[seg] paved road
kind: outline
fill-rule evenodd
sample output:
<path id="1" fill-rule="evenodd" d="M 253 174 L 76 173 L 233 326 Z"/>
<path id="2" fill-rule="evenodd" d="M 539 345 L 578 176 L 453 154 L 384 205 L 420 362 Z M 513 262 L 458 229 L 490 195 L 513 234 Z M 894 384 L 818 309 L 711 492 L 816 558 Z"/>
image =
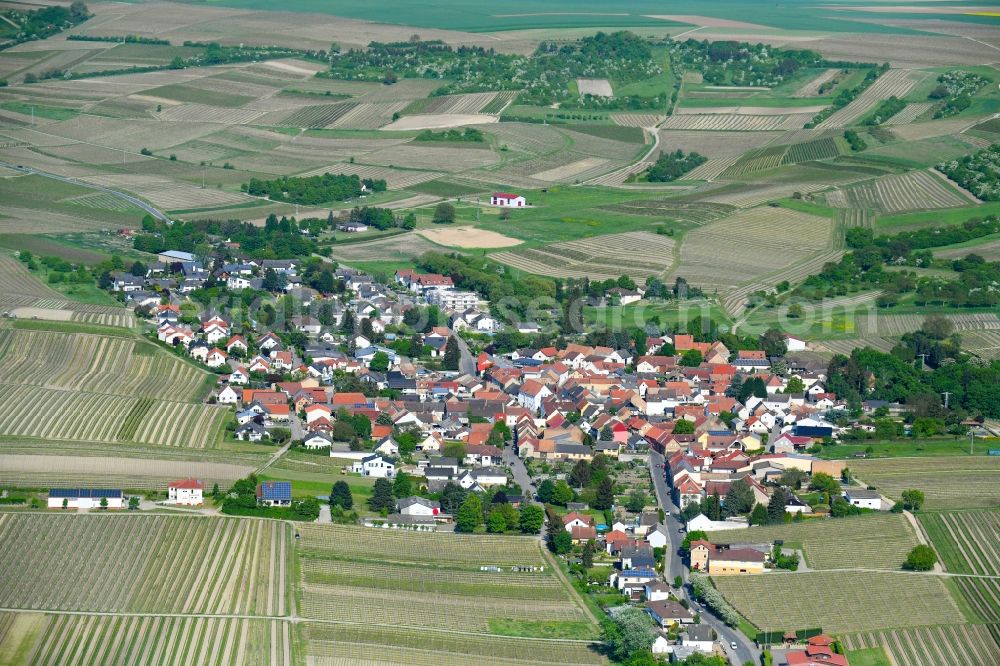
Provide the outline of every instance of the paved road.
<path id="1" fill-rule="evenodd" d="M 671 583 L 678 574 L 687 584 L 689 572 L 683 563 L 678 551 L 684 535 L 680 532 L 682 525 L 675 515 L 679 510 L 672 500 L 662 467 L 664 459 L 662 455 L 650 450 L 649 459 L 650 470 L 658 503 L 666 515 L 664 523 L 668 528 L 670 543 L 666 553 L 669 559 L 665 567 L 666 580 Z M 698 609 L 703 623 L 712 627 L 717 633 L 730 662 L 739 666 L 747 662 L 760 664 L 761 654 L 752 641 L 739 631 L 728 626 L 702 605 Z M 694 607 L 689 588 L 686 584 L 681 592 Z M 739 648 L 734 652 L 729 646 L 734 641 Z"/>
<path id="2" fill-rule="evenodd" d="M 514 476 L 514 480 L 522 489 L 524 493 L 532 499 L 535 498 L 537 491 L 530 478 L 523 462 L 517 455 L 513 446 L 504 447 L 503 456 L 503 462 L 509 466 Z"/>
<path id="3" fill-rule="evenodd" d="M 70 177 L 66 177 L 32 168 L 0 161 L 0 165 L 23 173 L 37 175 L 83 187 L 107 193 L 124 200 L 140 208 L 159 220 L 165 221 L 169 219 L 165 213 L 138 198 L 128 194 L 102 186 L 94 184 Z"/>
<path id="4" fill-rule="evenodd" d="M 473 356 L 466 341 L 453 330 L 449 329 L 451 335 L 457 340 L 461 355 L 459 367 L 460 374 L 477 375 L 477 366 L 476 357 Z"/>

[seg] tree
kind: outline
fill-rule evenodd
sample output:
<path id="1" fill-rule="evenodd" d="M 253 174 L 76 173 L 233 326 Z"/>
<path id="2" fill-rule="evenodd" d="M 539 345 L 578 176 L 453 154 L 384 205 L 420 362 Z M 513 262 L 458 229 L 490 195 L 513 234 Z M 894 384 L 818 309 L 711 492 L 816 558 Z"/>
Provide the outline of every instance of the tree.
<path id="1" fill-rule="evenodd" d="M 928 571 L 932 570 L 937 562 L 937 556 L 933 548 L 927 545 L 922 544 L 914 547 L 909 553 L 903 566 L 904 569 L 915 571 Z"/>
<path id="2" fill-rule="evenodd" d="M 387 479 L 381 478 L 376 480 L 373 487 L 372 496 L 368 499 L 369 508 L 373 511 L 389 510 L 394 506 L 393 489 L 393 484 Z"/>
<path id="3" fill-rule="evenodd" d="M 344 510 L 349 510 L 353 508 L 353 497 L 350 487 L 346 481 L 340 480 L 332 485 L 329 501 L 331 508 L 338 507 Z"/>
<path id="4" fill-rule="evenodd" d="M 611 508 L 614 504 L 615 499 L 613 481 L 610 476 L 606 476 L 601 481 L 597 489 L 596 496 L 593 503 L 594 508 L 600 510 L 606 510 Z"/>
<path id="5" fill-rule="evenodd" d="M 470 493 L 460 507 L 456 516 L 455 529 L 458 532 L 471 533 L 483 523 L 482 506 L 480 498 L 474 493 Z"/>
<path id="6" fill-rule="evenodd" d="M 442 454 L 446 457 L 451 457 L 456 459 L 460 462 L 465 458 L 466 452 L 464 443 L 460 442 L 446 442 L 442 448 Z"/>
<path id="7" fill-rule="evenodd" d="M 448 482 L 442 491 L 440 502 L 442 511 L 447 514 L 451 515 L 455 515 L 466 498 L 467 491 L 457 484 L 453 482 Z"/>
<path id="8" fill-rule="evenodd" d="M 737 393 L 737 397 L 739 401 L 745 403 L 748 398 L 752 396 L 763 398 L 767 398 L 767 390 L 766 385 L 763 379 L 759 377 L 751 377 L 742 382 Z"/>
<path id="9" fill-rule="evenodd" d="M 593 566 L 593 560 L 596 549 L 594 539 L 589 539 L 586 543 L 582 551 L 581 562 L 584 567 L 588 569 Z"/>
<path id="10" fill-rule="evenodd" d="M 505 519 L 501 512 L 493 510 L 489 515 L 487 522 L 487 531 L 491 533 L 501 533 L 505 532 L 507 528 L 507 524 Z"/>
<path id="11" fill-rule="evenodd" d="M 575 493 L 565 480 L 559 480 L 554 484 L 551 500 L 552 503 L 564 506 L 573 500 Z"/>
<path id="12" fill-rule="evenodd" d="M 214 483 L 212 489 L 211 493 L 213 497 L 217 499 L 220 497 L 221 493 L 218 483 Z"/>
<path id="13" fill-rule="evenodd" d="M 781 485 L 796 489 L 800 488 L 801 484 L 805 479 L 807 475 L 803 470 L 792 467 L 786 469 L 779 478 L 779 482 Z"/>
<path id="14" fill-rule="evenodd" d="M 528 534 L 537 534 L 544 523 L 544 513 L 542 508 L 535 504 L 529 503 L 522 503 L 519 513 L 519 527 L 522 532 Z"/>
<path id="15" fill-rule="evenodd" d="M 912 511 L 919 511 L 925 500 L 924 492 L 914 489 L 903 490 L 901 496 L 904 509 Z"/>
<path id="16" fill-rule="evenodd" d="M 926 317 L 920 329 L 928 336 L 936 340 L 943 340 L 951 336 L 955 329 L 954 325 L 951 320 L 944 316 L 940 315 L 931 315 Z"/>
<path id="17" fill-rule="evenodd" d="M 69 504 L 69 502 L 68 498 L 63 498 L 62 504 L 62 508 L 65 509 L 67 509 Z"/>
<path id="18" fill-rule="evenodd" d="M 768 504 L 767 509 L 768 523 L 775 524 L 783 522 L 788 499 L 787 492 L 784 488 L 780 487 L 773 492 Z"/>
<path id="19" fill-rule="evenodd" d="M 648 495 L 640 489 L 635 489 L 630 493 L 626 502 L 626 508 L 630 511 L 636 513 L 640 512 L 644 508 L 648 501 Z"/>
<path id="20" fill-rule="evenodd" d="M 319 501 L 314 497 L 307 497 L 300 500 L 294 501 L 291 506 L 292 513 L 297 519 L 305 521 L 315 521 L 319 516 L 320 512 Z"/>
<path id="21" fill-rule="evenodd" d="M 695 426 L 693 422 L 685 418 L 679 418 L 674 424 L 673 434 L 693 434 L 695 431 Z"/>
<path id="22" fill-rule="evenodd" d="M 784 392 L 788 394 L 801 394 L 805 392 L 805 386 L 803 381 L 798 377 L 791 377 L 788 381 L 786 386 Z"/>
<path id="23" fill-rule="evenodd" d="M 461 353 L 458 343 L 454 336 L 450 336 L 446 344 L 444 354 L 442 361 L 442 365 L 443 369 L 451 371 L 458 371 L 460 367 Z"/>
<path id="24" fill-rule="evenodd" d="M 743 479 L 738 479 L 731 484 L 725 496 L 724 503 L 725 514 L 729 516 L 745 514 L 751 511 L 755 502 L 755 498 L 753 490 L 749 484 Z"/>
<path id="25" fill-rule="evenodd" d="M 441 202 L 435 207 L 432 219 L 433 224 L 452 224 L 455 220 L 455 208 L 451 203 L 445 202 Z"/>
<path id="26" fill-rule="evenodd" d="M 784 356 L 787 352 L 787 337 L 781 330 L 774 328 L 770 328 L 763 333 L 760 338 L 760 344 L 765 353 L 768 357 L 779 356 Z"/>
<path id="27" fill-rule="evenodd" d="M 103 510 L 107 510 L 109 504 L 107 499 L 106 497 L 102 497 L 99 504 L 101 509 Z"/>
<path id="28" fill-rule="evenodd" d="M 563 529 L 561 529 L 550 538 L 549 546 L 552 551 L 557 554 L 564 554 L 569 552 L 572 548 L 572 538 L 569 532 Z"/>
<path id="29" fill-rule="evenodd" d="M 591 479 L 591 467 L 589 461 L 581 459 L 577 461 L 571 471 L 569 478 L 572 485 L 582 488 L 587 486 Z"/>
<path id="30" fill-rule="evenodd" d="M 768 523 L 768 515 L 767 508 L 759 503 L 754 506 L 750 516 L 750 525 L 764 525 Z"/>
<path id="31" fill-rule="evenodd" d="M 839 494 L 840 488 L 839 482 L 830 475 L 822 472 L 817 472 L 812 477 L 809 484 L 809 489 L 825 493 L 829 496 L 833 496 Z"/>
<path id="32" fill-rule="evenodd" d="M 413 483 L 409 474 L 400 470 L 393 481 L 393 494 L 397 499 L 401 499 L 413 495 Z"/>
<path id="33" fill-rule="evenodd" d="M 128 510 L 133 511 L 138 510 L 140 506 L 140 498 L 137 496 L 130 496 L 128 504 Z"/>
<path id="34" fill-rule="evenodd" d="M 553 498 L 555 483 L 550 479 L 544 479 L 539 485 L 537 490 L 538 498 L 541 502 L 548 504 L 553 502 Z"/>
<path id="35" fill-rule="evenodd" d="M 703 512 L 707 518 L 714 521 L 718 521 L 722 519 L 721 500 L 717 491 L 710 496 L 706 497 L 706 498 L 702 505 Z"/>
<path id="36" fill-rule="evenodd" d="M 617 661 L 626 661 L 634 655 L 648 651 L 656 638 L 656 633 L 653 622 L 649 615 L 638 608 L 628 608 L 617 614 L 610 620 L 604 622 L 602 629 L 602 640 L 607 645 L 611 656 Z"/>
<path id="37" fill-rule="evenodd" d="M 599 439 L 602 441 L 611 441 L 613 438 L 613 431 L 610 425 L 606 423 L 599 431 Z"/>
<path id="38" fill-rule="evenodd" d="M 377 372 L 386 372 L 390 366 L 390 359 L 387 353 L 382 351 L 378 351 L 373 356 L 369 364 L 370 369 Z"/>
<path id="39" fill-rule="evenodd" d="M 701 352 L 696 349 L 689 349 L 683 353 L 679 362 L 681 366 L 690 367 L 698 367 L 702 362 L 703 358 Z"/>

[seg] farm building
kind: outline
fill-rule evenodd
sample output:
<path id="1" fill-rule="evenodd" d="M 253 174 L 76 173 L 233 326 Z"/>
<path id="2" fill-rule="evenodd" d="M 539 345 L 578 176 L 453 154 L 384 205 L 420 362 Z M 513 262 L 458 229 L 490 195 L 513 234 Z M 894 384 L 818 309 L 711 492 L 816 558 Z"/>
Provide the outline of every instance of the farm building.
<path id="1" fill-rule="evenodd" d="M 290 482 L 284 481 L 265 481 L 257 485 L 256 493 L 258 504 L 264 506 L 290 506 L 291 502 L 291 486 Z"/>
<path id="2" fill-rule="evenodd" d="M 492 193 L 490 201 L 491 205 L 507 208 L 518 208 L 526 206 L 526 201 L 524 197 L 520 195 L 509 193 Z"/>
<path id="3" fill-rule="evenodd" d="M 175 504 L 194 506 L 199 506 L 203 504 L 204 482 L 198 479 L 190 478 L 180 480 L 171 482 L 168 487 L 168 502 Z"/>
<path id="4" fill-rule="evenodd" d="M 863 488 L 851 488 L 844 492 L 843 496 L 847 502 L 856 507 L 876 510 L 880 510 L 882 506 L 882 501 L 880 492 Z"/>
<path id="5" fill-rule="evenodd" d="M 54 488 L 49 491 L 48 508 L 63 508 L 65 502 L 66 508 L 79 509 L 89 509 L 100 508 L 102 499 L 107 499 L 107 509 L 120 509 L 124 507 L 122 490 L 114 489 L 68 489 Z"/>

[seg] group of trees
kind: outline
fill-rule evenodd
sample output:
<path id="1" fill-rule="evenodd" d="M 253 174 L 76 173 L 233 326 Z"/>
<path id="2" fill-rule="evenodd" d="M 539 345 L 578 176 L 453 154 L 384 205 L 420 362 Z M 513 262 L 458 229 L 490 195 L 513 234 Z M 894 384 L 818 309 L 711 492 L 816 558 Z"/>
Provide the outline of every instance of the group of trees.
<path id="1" fill-rule="evenodd" d="M 52 5 L 29 11 L 13 10 L 7 10 L 0 13 L 5 24 L 9 23 L 17 26 L 17 32 L 14 38 L 6 40 L 0 44 L 4 48 L 20 42 L 43 39 L 84 22 L 91 16 L 87 5 L 80 0 L 74 0 L 68 7 L 60 5 Z"/>
<path id="2" fill-rule="evenodd" d="M 564 506 L 578 497 L 571 484 L 579 489 L 579 498 L 599 510 L 606 510 L 611 508 L 615 501 L 614 482 L 608 457 L 599 453 L 591 461 L 580 460 L 575 463 L 568 477 L 568 481 L 546 479 L 538 486 L 538 497 L 543 503 Z"/>
<path id="3" fill-rule="evenodd" d="M 271 507 L 259 505 L 256 492 L 260 479 L 254 474 L 236 481 L 224 497 L 221 509 L 223 514 L 242 516 L 259 516 L 297 520 L 308 522 L 314 521 L 319 517 L 320 511 L 319 501 L 314 497 L 309 497 L 293 499 L 289 507 Z"/>
<path id="4" fill-rule="evenodd" d="M 442 85 L 434 95 L 518 89 L 521 103 L 539 106 L 548 106 L 558 102 L 561 108 L 625 108 L 626 100 L 573 94 L 570 83 L 578 78 L 605 78 L 624 84 L 647 79 L 662 74 L 662 66 L 654 59 L 649 41 L 628 32 L 600 33 L 570 42 L 542 42 L 533 54 L 505 54 L 479 47 L 452 47 L 439 40 L 384 43 L 371 42 L 365 50 L 354 49 L 343 52 L 331 62 L 330 78 L 375 81 L 391 84 L 402 78 L 425 78 L 442 80 Z M 660 107 L 665 105 L 666 97 L 653 91 L 648 97 L 661 97 Z M 627 101 L 633 105 L 642 103 L 640 98 Z"/>
<path id="5" fill-rule="evenodd" d="M 933 118 L 942 118 L 957 114 L 971 106 L 972 97 L 980 90 L 991 82 L 989 78 L 976 73 L 959 70 L 951 70 L 940 75 L 937 80 L 939 84 L 929 93 L 928 98 L 934 100 L 944 100 L 933 114 Z"/>
<path id="6" fill-rule="evenodd" d="M 361 179 L 356 175 L 336 174 L 327 173 L 322 175 L 303 177 L 283 176 L 269 180 L 254 178 L 240 186 L 243 191 L 254 196 L 265 196 L 274 201 L 312 205 L 316 205 L 334 201 L 342 201 L 358 197 L 366 191 L 379 192 L 386 190 L 385 180 Z"/>
<path id="7" fill-rule="evenodd" d="M 788 50 L 774 47 L 770 45 L 731 41 L 714 41 L 689 39 L 681 42 L 670 42 L 670 55 L 688 69 L 700 72 L 705 83 L 717 85 L 752 86 L 775 86 L 785 80 L 803 66 L 824 66 L 821 55 L 815 51 L 802 49 Z"/>
<path id="8" fill-rule="evenodd" d="M 989 147 L 975 153 L 937 165 L 937 169 L 949 178 L 974 194 L 980 199 L 986 201 L 1000 201 L 1000 142 Z"/>
<path id="9" fill-rule="evenodd" d="M 680 148 L 671 153 L 666 152 L 661 154 L 653 165 L 646 170 L 643 175 L 646 180 L 652 182 L 668 182 L 676 180 L 707 161 L 706 157 L 696 152 L 685 154 Z"/>
<path id="10" fill-rule="evenodd" d="M 354 208 L 346 215 L 346 220 L 353 223 L 360 223 L 379 230 L 386 230 L 396 227 L 409 230 L 416 227 L 416 217 L 411 213 L 405 216 L 397 216 L 391 209 L 375 207 L 364 206 Z"/>

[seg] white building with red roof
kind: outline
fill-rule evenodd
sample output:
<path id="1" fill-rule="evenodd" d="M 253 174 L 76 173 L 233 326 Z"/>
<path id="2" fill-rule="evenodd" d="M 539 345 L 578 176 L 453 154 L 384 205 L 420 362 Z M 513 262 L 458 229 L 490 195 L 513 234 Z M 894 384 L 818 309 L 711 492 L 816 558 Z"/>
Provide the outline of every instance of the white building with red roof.
<path id="1" fill-rule="evenodd" d="M 168 503 L 175 504 L 193 506 L 199 506 L 203 504 L 204 482 L 198 479 L 190 478 L 183 479 L 171 482 L 168 487 Z"/>
<path id="2" fill-rule="evenodd" d="M 490 203 L 494 206 L 509 208 L 518 208 L 526 206 L 526 199 L 521 195 L 512 193 L 496 192 L 491 195 Z"/>

